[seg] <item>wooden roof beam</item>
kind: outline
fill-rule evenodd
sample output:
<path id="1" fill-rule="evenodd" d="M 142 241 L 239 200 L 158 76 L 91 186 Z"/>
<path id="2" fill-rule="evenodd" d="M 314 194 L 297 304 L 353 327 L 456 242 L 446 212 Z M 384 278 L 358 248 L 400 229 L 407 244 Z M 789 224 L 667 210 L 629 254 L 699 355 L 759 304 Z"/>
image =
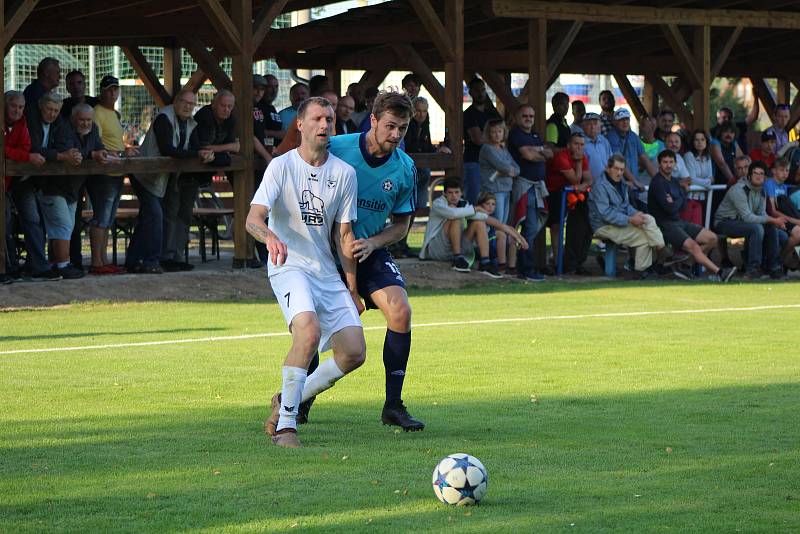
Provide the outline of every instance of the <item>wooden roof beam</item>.
<path id="1" fill-rule="evenodd" d="M 421 79 L 423 84 L 436 102 L 444 109 L 445 107 L 445 90 L 433 74 L 432 70 L 414 48 L 410 45 L 399 45 L 392 45 L 395 52 L 398 57 L 404 57 L 411 64 L 412 70 Z"/>
<path id="2" fill-rule="evenodd" d="M 772 122 L 775 122 L 775 114 L 776 100 L 771 88 L 764 78 L 754 77 L 750 78 L 756 98 L 758 98 Z"/>
<path id="3" fill-rule="evenodd" d="M 257 15 L 253 23 L 253 54 L 259 48 L 269 32 L 274 21 L 281 13 L 289 0 L 272 0 L 269 4 L 265 3 Z"/>
<path id="4" fill-rule="evenodd" d="M 224 88 L 229 89 L 233 86 L 231 80 L 219 65 L 219 59 L 206 49 L 197 36 L 193 35 L 185 39 L 185 47 L 190 54 L 197 63 L 199 68 L 203 70 L 212 81 L 217 88 Z"/>
<path id="5" fill-rule="evenodd" d="M 365 70 L 365 71 L 358 83 L 365 89 L 372 87 L 376 87 L 385 80 L 390 71 L 384 68 L 384 69 Z"/>
<path id="6" fill-rule="evenodd" d="M 670 108 L 677 113 L 681 121 L 692 125 L 693 117 L 691 112 L 685 105 L 683 101 L 679 100 L 672 88 L 668 85 L 660 75 L 651 74 L 647 74 L 646 79 L 653 85 L 655 92 L 661 96 Z"/>
<path id="7" fill-rule="evenodd" d="M 447 32 L 438 15 L 429 0 L 409 0 L 422 24 L 425 28 L 431 40 L 434 44 L 445 62 L 452 61 L 455 56 L 453 44 L 450 40 Z"/>
<path id="8" fill-rule="evenodd" d="M 215 29 L 227 49 L 231 54 L 235 54 L 241 51 L 241 35 L 228 14 L 224 9 L 219 0 L 199 0 L 200 6 L 211 24 Z"/>
<path id="9" fill-rule="evenodd" d="M 613 75 L 620 90 L 633 111 L 638 121 L 642 121 L 644 117 L 648 115 L 644 105 L 635 91 L 626 74 L 622 73 L 617 73 Z"/>
<path id="10" fill-rule="evenodd" d="M 490 0 L 489 9 L 493 16 L 512 18 L 562 20 L 592 22 L 658 25 L 723 26 L 736 27 L 745 23 L 746 27 L 776 29 L 800 29 L 800 13 L 784 11 L 680 8 L 639 6 L 627 5 L 622 11 L 618 6 L 572 2 L 549 2 L 538 0 Z"/>
<path id="11" fill-rule="evenodd" d="M 566 32 L 563 33 L 555 45 L 548 50 L 548 73 L 550 78 L 548 79 L 547 86 L 551 85 L 555 80 L 558 75 L 560 66 L 567 53 L 574 42 L 584 23 L 581 21 L 574 21 Z"/>
<path id="12" fill-rule="evenodd" d="M 662 31 L 673 52 L 688 80 L 690 85 L 694 88 L 702 87 L 702 77 L 696 67 L 695 59 L 691 50 L 684 39 L 677 25 L 673 24 L 660 26 Z"/>
<path id="13" fill-rule="evenodd" d="M 508 113 L 514 113 L 521 103 L 514 95 L 508 82 L 505 76 L 496 70 L 485 69 L 480 71 L 481 76 L 486 83 L 500 100 Z"/>
<path id="14" fill-rule="evenodd" d="M 734 46 L 740 37 L 743 30 L 743 25 L 735 27 L 722 48 L 716 55 L 711 68 L 711 78 L 712 80 L 718 76 L 729 56 Z"/>
<path id="15" fill-rule="evenodd" d="M 14 36 L 25 21 L 38 4 L 39 0 L 23 0 L 17 4 L 11 16 L 5 25 L 2 37 L 2 42 L 1 44 L 4 50 L 6 45 L 11 42 Z"/>
<path id="16" fill-rule="evenodd" d="M 163 107 L 172 101 L 172 97 L 161 83 L 153 69 L 141 51 L 137 46 L 121 47 L 124 54 L 135 70 L 141 79 L 143 84 L 153 98 L 159 107 Z"/>

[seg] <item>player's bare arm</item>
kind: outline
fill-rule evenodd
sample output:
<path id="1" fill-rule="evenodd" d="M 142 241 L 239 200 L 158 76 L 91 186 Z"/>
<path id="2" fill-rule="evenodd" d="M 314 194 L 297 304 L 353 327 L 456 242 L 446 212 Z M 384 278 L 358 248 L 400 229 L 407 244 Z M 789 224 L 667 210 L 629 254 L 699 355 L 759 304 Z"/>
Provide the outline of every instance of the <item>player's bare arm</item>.
<path id="1" fill-rule="evenodd" d="M 374 250 L 386 247 L 399 241 L 407 234 L 411 220 L 411 215 L 404 215 L 402 216 L 394 216 L 391 224 L 384 228 L 384 230 L 374 236 L 364 239 L 358 239 L 353 242 L 352 249 L 354 257 L 360 262 L 365 261 Z"/>
<path id="2" fill-rule="evenodd" d="M 281 241 L 276 234 L 269 229 L 264 221 L 267 219 L 269 211 L 266 206 L 254 204 L 252 205 L 246 221 L 246 228 L 247 232 L 260 242 L 264 243 L 267 247 L 270 259 L 274 265 L 283 265 L 286 259 L 288 250 L 286 244 Z"/>
<path id="3" fill-rule="evenodd" d="M 354 302 L 359 315 L 365 311 L 365 307 L 358 293 L 356 272 L 357 266 L 357 261 L 352 252 L 352 245 L 355 240 L 351 223 L 334 223 L 333 239 L 336 249 L 345 277 L 345 282 L 352 298 Z"/>

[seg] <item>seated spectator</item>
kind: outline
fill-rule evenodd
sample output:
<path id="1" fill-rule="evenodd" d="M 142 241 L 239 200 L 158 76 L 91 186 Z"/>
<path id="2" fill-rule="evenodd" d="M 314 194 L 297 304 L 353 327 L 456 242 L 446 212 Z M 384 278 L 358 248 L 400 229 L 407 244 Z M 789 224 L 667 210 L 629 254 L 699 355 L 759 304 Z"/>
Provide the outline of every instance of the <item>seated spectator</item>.
<path id="1" fill-rule="evenodd" d="M 495 202 L 494 217 L 502 223 L 507 224 L 509 220 L 511 195 L 513 179 L 519 175 L 520 169 L 505 146 L 507 131 L 504 121 L 500 119 L 490 119 L 485 124 L 483 134 L 483 141 L 479 154 L 479 163 L 481 179 L 480 189 L 482 193 L 493 193 Z M 507 243 L 506 234 L 498 231 L 496 240 L 497 246 L 497 257 L 500 269 L 505 269 L 507 262 Z"/>
<path id="2" fill-rule="evenodd" d="M 728 188 L 732 187 L 736 183 L 742 179 L 747 177 L 749 171 L 749 167 L 752 162 L 748 156 L 744 155 L 736 158 L 734 162 L 734 177 L 732 181 L 728 183 Z"/>
<path id="3" fill-rule="evenodd" d="M 558 257 L 558 250 L 561 245 L 561 234 L 560 230 L 562 198 L 566 194 L 566 255 L 566 271 L 578 275 L 586 275 L 590 274 L 583 266 L 591 244 L 592 234 L 589 222 L 586 196 L 593 182 L 588 159 L 584 152 L 585 140 L 582 134 L 571 134 L 566 149 L 556 153 L 550 163 L 550 169 L 547 178 L 547 187 L 550 194 L 548 223 L 550 227 L 554 259 Z M 566 187 L 574 188 L 574 192 L 565 192 Z"/>
<path id="4" fill-rule="evenodd" d="M 433 201 L 419 258 L 440 261 L 452 261 L 453 269 L 460 272 L 470 272 L 471 261 L 467 256 L 473 256 L 473 243 L 478 246 L 480 257 L 479 270 L 494 278 L 500 276 L 490 259 L 487 224 L 505 231 L 512 235 L 517 232 L 482 211 L 476 211 L 474 207 L 462 199 L 462 187 L 460 178 L 450 177 L 444 181 L 444 194 Z M 521 247 L 527 248 L 527 244 L 520 237 Z M 467 224 L 468 221 L 481 224 Z"/>
<path id="5" fill-rule="evenodd" d="M 78 278 L 84 275 L 82 270 L 71 268 L 69 262 L 69 243 L 75 219 L 76 201 L 70 203 L 60 191 L 59 185 L 65 178 L 61 176 L 42 176 L 15 181 L 13 188 L 14 201 L 22 223 L 28 260 L 26 266 L 34 280 L 58 280 L 65 277 Z M 69 124 L 60 117 L 61 97 L 57 93 L 49 92 L 41 96 L 36 106 L 27 108 L 26 115 L 31 141 L 30 161 L 36 164 L 58 161 L 77 166 L 82 162 L 81 152 L 75 147 Z M 50 246 L 50 264 L 45 258 L 44 227 Z"/>
<path id="6" fill-rule="evenodd" d="M 763 187 L 768 171 L 766 165 L 758 160 L 750 165 L 747 176 L 728 190 L 716 213 L 715 224 L 717 231 L 729 237 L 742 237 L 746 238 L 747 260 L 745 275 L 747 279 L 759 279 L 763 257 L 770 277 L 777 279 L 784 278 L 780 258 L 778 229 L 785 230 L 786 224 L 783 217 L 773 217 L 768 214 L 766 196 Z"/>
<path id="7" fill-rule="evenodd" d="M 729 121 L 718 126 L 717 132 L 719 136 L 716 142 L 712 142 L 710 149 L 712 159 L 715 165 L 715 184 L 730 184 L 734 183 L 735 174 L 734 165 L 735 159 L 744 155 L 736 140 L 737 134 L 737 130 L 734 124 Z"/>
<path id="8" fill-rule="evenodd" d="M 751 150 L 749 154 L 750 159 L 752 162 L 759 161 L 763 161 L 768 168 L 768 169 L 772 169 L 775 163 L 777 157 L 776 152 L 776 137 L 774 133 L 768 130 L 763 132 L 762 131 L 760 148 Z"/>
<path id="9" fill-rule="evenodd" d="M 673 177 L 682 180 L 690 177 L 686 164 L 682 155 L 682 136 L 676 132 L 670 132 L 666 137 L 666 148 L 670 150 L 675 154 L 676 162 L 673 172 Z"/>
<path id="10" fill-rule="evenodd" d="M 570 126 L 571 133 L 585 133 L 582 127 L 582 123 L 586 114 L 586 108 L 584 102 L 580 100 L 575 100 L 571 102 L 571 107 L 573 119 L 573 123 Z M 600 116 L 593 113 L 593 115 L 597 115 L 598 119 L 596 120 L 600 120 Z"/>
<path id="11" fill-rule="evenodd" d="M 26 120 L 24 114 L 25 100 L 22 92 L 12 90 L 5 93 L 5 121 L 3 133 L 4 137 L 4 152 L 6 160 L 21 162 L 28 162 L 30 158 L 31 142 Z M 16 253 L 15 239 L 12 230 L 12 198 L 6 194 L 5 209 L 5 274 L 0 274 L 0 284 L 7 284 L 20 279 L 18 259 Z M 4 177 L 3 187 L 6 192 L 10 190 L 11 177 Z"/>
<path id="12" fill-rule="evenodd" d="M 616 244 L 635 248 L 635 273 L 637 277 L 644 279 L 657 276 L 652 268 L 654 254 L 664 248 L 664 239 L 653 217 L 635 209 L 630 202 L 630 191 L 627 183 L 623 180 L 625 160 L 620 154 L 614 154 L 609 159 L 605 170 L 595 181 L 588 197 L 589 217 L 592 229 L 596 238 L 610 241 Z"/>
<path id="13" fill-rule="evenodd" d="M 648 207 L 663 235 L 665 242 L 671 245 L 674 253 L 683 250 L 690 254 L 695 261 L 711 272 L 709 279 L 713 281 L 727 282 L 733 276 L 736 267 L 721 269 L 706 255 L 717 245 L 717 235 L 699 225 L 680 220 L 679 214 L 685 208 L 689 179 L 681 181 L 672 178 L 672 173 L 675 163 L 675 154 L 667 148 L 658 155 L 659 171 L 652 180 L 648 193 Z M 675 275 L 688 280 L 688 275 L 675 269 Z"/>
<path id="14" fill-rule="evenodd" d="M 130 242 L 126 256 L 126 267 L 129 273 L 158 274 L 163 272 L 160 263 L 164 233 L 164 212 L 161 204 L 170 180 L 170 173 L 146 174 L 142 173 L 130 178 L 132 187 L 139 200 L 139 213 L 135 230 Z M 200 148 L 196 130 L 197 123 L 192 115 L 196 102 L 196 96 L 191 90 L 182 90 L 176 96 L 173 104 L 165 107 L 158 113 L 146 135 L 141 147 L 141 155 L 145 157 L 167 156 L 181 159 L 198 158 L 202 161 L 209 161 L 215 156 L 210 148 Z"/>
<path id="15" fill-rule="evenodd" d="M 703 129 L 697 129 L 692 134 L 690 150 L 686 152 L 684 159 L 690 178 L 690 186 L 700 187 L 709 189 L 713 183 L 713 167 L 709 152 L 709 136 Z M 688 192 L 687 205 L 681 213 L 681 218 L 685 221 L 699 225 L 703 225 L 703 214 L 706 197 L 706 193 L 701 191 Z"/>
<path id="16" fill-rule="evenodd" d="M 484 192 L 479 195 L 478 201 L 475 207 L 476 212 L 480 212 L 485 213 L 491 217 L 485 223 L 489 245 L 489 256 L 494 269 L 487 274 L 494 278 L 498 278 L 502 276 L 498 263 L 498 249 L 497 236 L 501 234 L 508 237 L 514 241 L 514 246 L 519 246 L 524 249 L 527 245 L 527 243 L 522 236 L 515 229 L 508 225 L 503 224 L 493 216 L 497 205 L 494 193 Z M 474 221 L 469 224 L 485 224 L 478 221 Z"/>
<path id="17" fill-rule="evenodd" d="M 296 118 L 298 108 L 301 102 L 309 97 L 309 89 L 307 85 L 302 83 L 295 83 L 290 89 L 289 96 L 291 104 L 279 112 L 283 133 L 287 131 Z"/>
<path id="18" fill-rule="evenodd" d="M 92 107 L 96 106 L 99 100 L 97 97 L 90 96 L 85 94 L 86 91 L 85 78 L 84 74 L 78 70 L 74 70 L 66 75 L 66 87 L 71 96 L 65 99 L 62 104 L 61 113 L 65 120 L 70 120 L 72 107 L 78 104 L 85 103 Z"/>
<path id="19" fill-rule="evenodd" d="M 336 109 L 336 135 L 340 135 L 352 133 L 356 133 L 358 131 L 357 126 L 352 120 L 351 118 L 355 105 L 353 98 L 348 96 L 344 96 L 339 99 Z"/>
<path id="20" fill-rule="evenodd" d="M 92 255 L 90 273 L 98 275 L 122 273 L 122 269 L 110 263 L 107 254 L 109 231 L 115 220 L 125 177 L 121 174 L 112 175 L 94 175 L 89 177 L 85 185 L 93 208 L 93 216 L 89 224 L 89 236 Z M 104 76 L 100 83 L 100 96 L 93 115 L 94 122 L 99 132 L 102 143 L 113 161 L 118 161 L 118 158 L 135 156 L 139 153 L 137 147 L 126 147 L 124 140 L 124 129 L 119 115 L 115 108 L 120 93 L 119 80 L 112 76 Z M 76 254 L 80 259 L 80 248 Z M 75 257 L 72 263 L 77 265 Z"/>
<path id="21" fill-rule="evenodd" d="M 784 266 L 794 269 L 798 268 L 795 249 L 800 243 L 800 210 L 791 202 L 786 181 L 789 175 L 790 162 L 783 158 L 777 159 L 772 171 L 772 176 L 765 181 L 764 188 L 767 198 L 767 212 L 770 216 L 784 219 L 786 226 L 786 230 L 778 230 L 779 240 L 782 245 L 781 252 L 781 259 Z"/>

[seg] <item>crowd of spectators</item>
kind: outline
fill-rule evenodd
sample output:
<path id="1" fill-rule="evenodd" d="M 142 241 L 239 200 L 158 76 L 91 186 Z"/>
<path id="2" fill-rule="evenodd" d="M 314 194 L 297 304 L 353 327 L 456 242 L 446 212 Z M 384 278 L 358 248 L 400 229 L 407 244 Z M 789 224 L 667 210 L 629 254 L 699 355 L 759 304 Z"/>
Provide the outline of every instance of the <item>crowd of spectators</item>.
<path id="1" fill-rule="evenodd" d="M 602 91 L 599 96 L 600 113 L 587 112 L 585 103 L 558 92 L 551 99 L 553 114 L 546 119 L 544 138 L 537 135 L 534 107 L 524 104 L 500 117 L 481 78 L 475 77 L 467 84 L 472 103 L 463 111 L 464 175 L 444 181 L 444 193 L 431 204 L 420 258 L 450 262 L 456 271 L 476 270 L 494 278 L 508 275 L 538 282 L 555 273 L 557 261 L 575 276 L 591 273 L 586 264 L 593 238 L 600 247 L 628 247 L 630 260 L 625 266 L 636 279 L 672 275 L 685 279 L 705 276 L 727 282 L 737 270 L 730 262 L 724 237 L 745 238 L 741 267 L 746 278 L 783 278 L 787 270 L 799 267 L 795 247 L 800 245 L 800 193 L 794 194 L 800 156 L 797 141 L 789 142 L 790 107 L 778 105 L 774 124 L 760 135 L 761 144 L 748 151 L 746 133 L 759 113 L 757 107 L 740 123 L 727 108 L 720 109 L 712 132 L 683 130 L 672 110 L 663 109 L 654 117 L 638 117 L 639 132 L 632 131 L 630 110 L 615 107 L 614 93 Z M 84 74 L 75 70 L 66 75 L 67 98 L 55 93 L 62 75 L 58 61 L 47 57 L 38 65 L 37 77 L 23 92 L 8 91 L 5 96 L 5 158 L 41 166 L 50 161 L 77 167 L 86 159 L 107 165 L 107 174 L 6 177 L 6 273 L 0 281 L 55 280 L 120 273 L 155 274 L 193 269 L 185 258 L 198 188 L 210 183 L 216 167 L 226 167 L 240 150 L 234 109 L 237 103 L 231 91 L 219 90 L 209 105 L 198 108 L 196 93 L 182 89 L 170 104 L 157 111 L 139 147 L 126 142 L 116 105 L 120 80 L 105 75 L 98 96 L 87 95 Z M 287 88 L 291 105 L 279 111 L 273 104 L 281 88 L 277 77 L 253 75 L 253 152 L 264 164 L 297 146 L 299 138 L 295 118 L 299 104 L 310 96 L 325 96 L 336 109 L 335 126 L 337 135 L 368 131 L 372 121 L 370 109 L 379 89 L 354 82 L 339 96 L 325 75 Z M 141 172 L 127 176 L 139 210 L 122 268 L 107 259 L 109 233 L 116 216 L 125 178 L 113 165 L 122 159 L 136 156 L 195 159 L 208 166 L 208 172 Z M 400 147 L 412 154 L 450 152 L 449 139 L 437 146 L 432 143 L 427 99 L 419 95 L 423 82 L 410 73 L 402 81 L 403 90 L 412 100 L 415 113 Z M 421 165 L 418 169 L 418 207 L 427 208 L 431 170 Z M 265 247 L 255 243 L 256 255 L 247 265 L 260 268 L 267 260 Z M 405 239 L 391 249 L 395 256 L 414 256 Z M 89 264 L 85 266 L 82 247 L 84 231 L 90 246 Z M 252 179 L 260 182 L 263 164 Z"/>

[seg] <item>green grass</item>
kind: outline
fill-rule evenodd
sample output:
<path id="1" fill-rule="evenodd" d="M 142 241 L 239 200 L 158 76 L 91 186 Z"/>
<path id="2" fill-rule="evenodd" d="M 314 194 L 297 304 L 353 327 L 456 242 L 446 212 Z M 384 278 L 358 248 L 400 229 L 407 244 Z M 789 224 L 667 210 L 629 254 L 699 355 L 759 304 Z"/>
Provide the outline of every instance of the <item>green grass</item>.
<path id="1" fill-rule="evenodd" d="M 797 532 L 800 527 L 800 365 L 796 307 L 770 310 L 564 319 L 416 328 L 405 397 L 411 411 L 429 424 L 423 433 L 404 434 L 377 423 L 382 400 L 381 317 L 372 311 L 365 316 L 369 352 L 366 365 L 319 398 L 301 435 L 306 447 L 298 451 L 277 450 L 261 431 L 268 399 L 279 387 L 279 368 L 290 339 L 284 336 L 229 341 L 0 355 L 0 532 L 216 531 L 235 532 L 335 531 L 582 532 L 615 531 Z M 456 293 L 412 291 L 415 324 L 606 313 L 800 304 L 800 285 L 582 285 L 549 283 L 539 286 L 463 290 Z M 0 313 L 0 351 L 139 342 L 286 331 L 275 302 L 239 303 L 82 304 L 49 310 Z M 468 451 L 488 467 L 490 484 L 485 502 L 470 509 L 445 507 L 436 501 L 430 486 L 431 471 L 441 456 Z"/>

